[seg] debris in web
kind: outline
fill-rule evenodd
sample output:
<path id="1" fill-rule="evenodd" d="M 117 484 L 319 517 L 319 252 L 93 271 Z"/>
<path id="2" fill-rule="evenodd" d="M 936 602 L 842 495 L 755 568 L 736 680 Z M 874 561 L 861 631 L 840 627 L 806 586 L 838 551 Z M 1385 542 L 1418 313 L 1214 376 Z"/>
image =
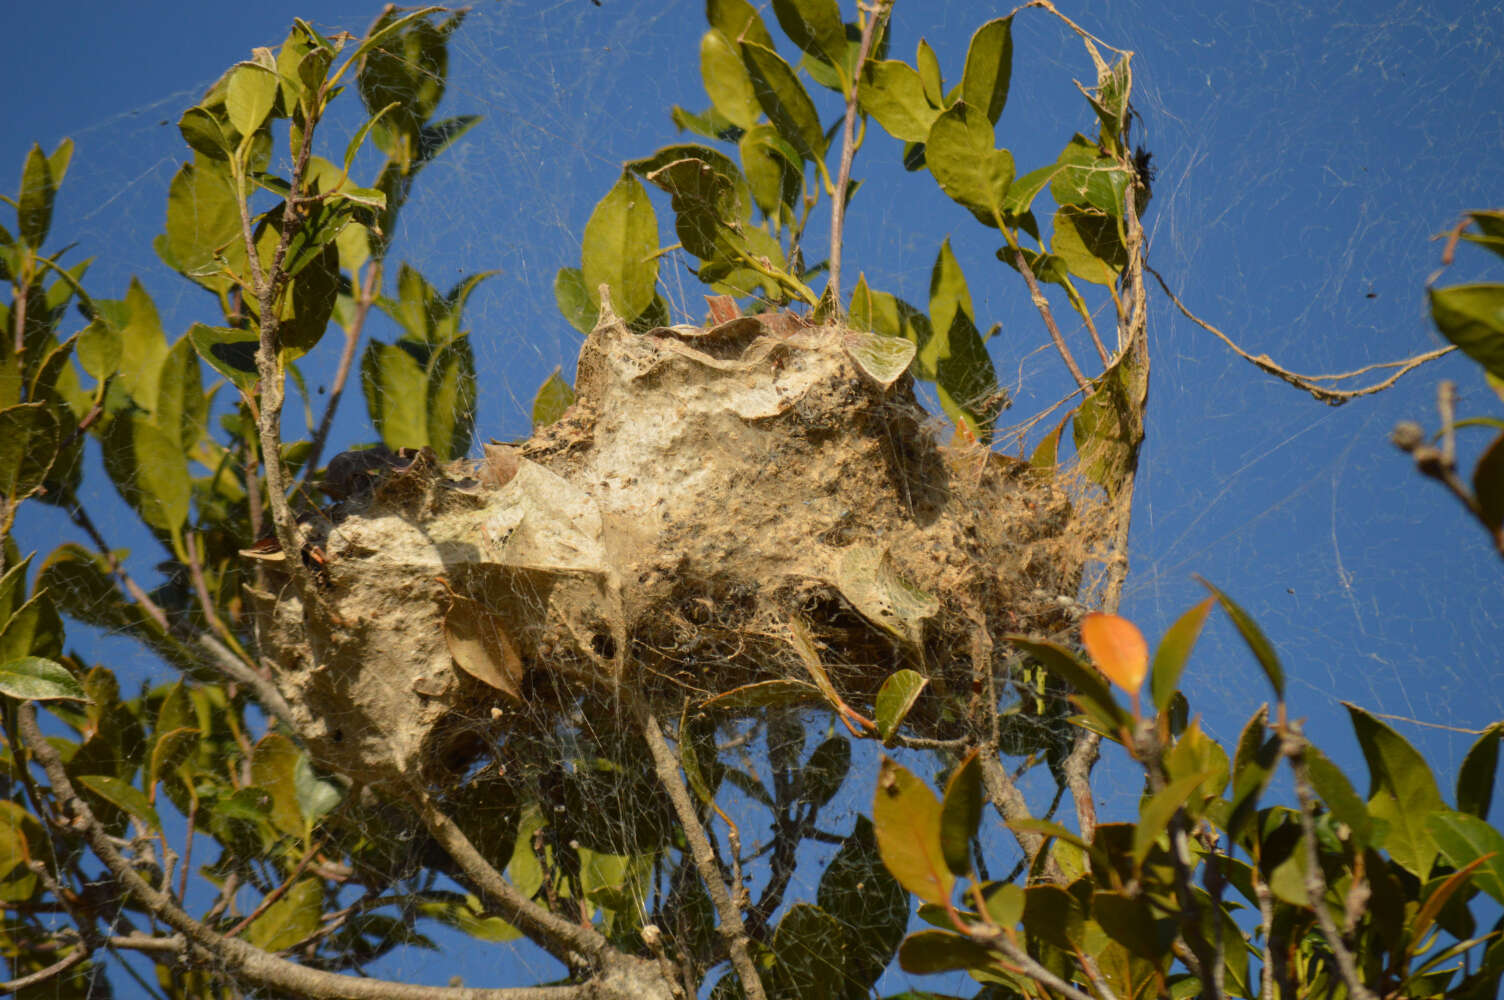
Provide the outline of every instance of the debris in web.
<path id="1" fill-rule="evenodd" d="M 1036 468 L 978 445 L 944 446 L 934 438 L 895 345 L 874 343 L 874 336 L 786 315 L 737 317 L 703 328 L 680 326 L 632 332 L 607 308 L 580 351 L 575 404 L 557 421 L 515 446 L 489 445 L 482 460 L 441 465 L 425 455 L 336 458 L 335 505 L 312 525 L 324 581 L 307 605 L 288 588 L 258 595 L 263 635 L 276 654 L 275 670 L 316 760 L 368 783 L 453 780 L 493 740 L 520 726 L 551 728 L 569 716 L 582 691 L 628 693 L 678 712 L 686 700 L 732 712 L 781 700 L 872 705 L 884 678 L 912 668 L 930 681 L 907 723 L 921 736 L 960 736 L 973 716 L 963 706 L 1009 666 L 1002 633 L 1056 634 L 1066 627 L 1088 563 L 1100 556 L 1102 508 L 1063 471 Z"/>

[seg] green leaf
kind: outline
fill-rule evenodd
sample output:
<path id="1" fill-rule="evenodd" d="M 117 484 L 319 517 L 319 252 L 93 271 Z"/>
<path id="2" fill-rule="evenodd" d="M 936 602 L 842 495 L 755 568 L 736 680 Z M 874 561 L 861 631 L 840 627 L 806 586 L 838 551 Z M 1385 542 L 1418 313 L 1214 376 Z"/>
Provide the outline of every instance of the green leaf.
<path id="1" fill-rule="evenodd" d="M 469 450 L 472 438 L 477 394 L 475 361 L 468 336 L 462 336 L 442 345 L 432 356 L 427 373 L 427 441 L 441 461 L 448 462 L 464 456 Z"/>
<path id="2" fill-rule="evenodd" d="M 1064 648 L 1054 643 L 1035 640 L 1026 636 L 1009 634 L 1002 637 L 1038 661 L 1077 691 L 1074 698 L 1089 718 L 1108 731 L 1113 732 L 1131 728 L 1131 719 L 1127 712 L 1116 702 L 1106 681 L 1100 673 Z"/>
<path id="3" fill-rule="evenodd" d="M 1424 758 L 1394 730 L 1358 707 L 1344 701 L 1370 771 L 1369 815 L 1389 825 L 1383 845 L 1395 862 L 1423 880 L 1429 878 L 1438 847 L 1426 826 L 1426 817 L 1445 808 L 1433 775 Z"/>
<path id="4" fill-rule="evenodd" d="M 1255 657 L 1274 691 L 1277 698 L 1283 701 L 1285 690 L 1284 672 L 1274 648 L 1252 617 L 1226 594 L 1203 578 L 1196 576 L 1197 580 L 1211 592 L 1234 625 L 1243 640 Z"/>
<path id="5" fill-rule="evenodd" d="M 940 826 L 940 842 L 946 865 L 955 876 L 964 877 L 972 874 L 971 843 L 977 834 L 984 804 L 980 766 L 977 752 L 974 748 L 958 765 L 947 783 L 941 807 Z"/>
<path id="6" fill-rule="evenodd" d="M 1444 288 L 1430 288 L 1427 292 L 1433 320 L 1442 334 L 1495 377 L 1504 379 L 1504 284 L 1458 284 Z"/>
<path id="7" fill-rule="evenodd" d="M 863 70 L 863 80 L 858 92 L 861 106 L 893 137 L 904 141 L 923 142 L 927 140 L 932 126 L 939 113 L 926 96 L 925 86 L 918 71 L 899 59 L 867 62 Z"/>
<path id="8" fill-rule="evenodd" d="M 1472 814 L 1486 821 L 1490 808 L 1494 789 L 1501 736 L 1504 736 L 1504 723 L 1494 723 L 1485 730 L 1467 753 L 1459 770 L 1457 780 L 1457 806 L 1459 811 Z"/>
<path id="9" fill-rule="evenodd" d="M 265 121 L 275 102 L 279 82 L 276 73 L 256 62 L 240 62 L 229 74 L 225 98 L 225 108 L 231 124 L 243 136 L 249 136 L 258 130 Z"/>
<path id="10" fill-rule="evenodd" d="M 427 444 L 428 424 L 426 409 L 428 397 L 425 371 L 411 353 L 399 344 L 386 344 L 372 340 L 363 356 L 361 366 L 362 387 L 372 421 L 383 442 L 390 448 L 421 447 Z"/>
<path id="11" fill-rule="evenodd" d="M 941 804 L 930 789 L 904 767 L 885 757 L 882 762 L 873 808 L 874 831 L 883 862 L 901 885 L 926 902 L 942 904 L 949 900 L 954 881 L 940 844 Z"/>
<path id="12" fill-rule="evenodd" d="M 742 129 L 750 129 L 756 124 L 761 112 L 750 76 L 742 60 L 738 46 L 719 31 L 713 28 L 702 37 L 700 45 L 700 66 L 703 84 L 715 110 L 729 122 Z"/>
<path id="13" fill-rule="evenodd" d="M 1210 776 L 1209 772 L 1181 776 L 1143 801 L 1139 822 L 1134 826 L 1132 856 L 1135 867 L 1142 865 L 1159 836 L 1164 833 L 1174 815 L 1203 781 Z"/>
<path id="14" fill-rule="evenodd" d="M 1187 812 L 1194 818 L 1199 818 L 1204 811 L 1205 802 L 1220 795 L 1226 787 L 1230 774 L 1230 767 L 1227 755 L 1220 745 L 1205 735 L 1198 720 L 1192 720 L 1176 741 L 1169 753 L 1164 756 L 1166 775 L 1173 781 L 1190 774 L 1200 774 L 1204 777 L 1198 789 L 1200 800 L 1188 799 Z"/>
<path id="15" fill-rule="evenodd" d="M 886 336 L 852 331 L 843 336 L 843 345 L 848 355 L 863 373 L 884 389 L 890 388 L 908 369 L 917 352 L 914 344 L 906 338 Z"/>
<path id="16" fill-rule="evenodd" d="M 174 774 L 178 769 L 194 752 L 201 742 L 202 732 L 198 726 L 190 725 L 159 731 L 151 750 L 147 771 L 147 787 L 154 787 L 157 783 Z"/>
<path id="17" fill-rule="evenodd" d="M 1166 632 L 1156 649 L 1151 670 L 1151 687 L 1153 703 L 1157 711 L 1165 711 L 1179 685 L 1179 680 L 1215 599 L 1207 598 L 1184 613 Z"/>
<path id="18" fill-rule="evenodd" d="M 73 778 L 75 782 L 126 814 L 143 820 L 151 831 L 156 832 L 161 830 L 160 818 L 146 795 L 130 783 L 114 776 L 102 775 L 83 775 Z"/>
<path id="19" fill-rule="evenodd" d="M 1307 744 L 1304 757 L 1311 784 L 1328 808 L 1332 817 L 1348 827 L 1358 850 L 1364 850 L 1374 842 L 1373 825 L 1365 804 L 1341 770 L 1314 745 Z"/>
<path id="20" fill-rule="evenodd" d="M 777 225 L 794 223 L 802 196 L 803 162 L 794 148 L 781 138 L 775 128 L 762 122 L 747 130 L 738 143 L 742 167 L 750 193 L 758 208 Z"/>
<path id="21" fill-rule="evenodd" d="M 169 350 L 163 362 L 158 381 L 158 405 L 152 422 L 183 451 L 193 451 L 198 444 L 206 425 L 208 402 L 202 387 L 201 371 L 190 337 L 181 337 Z"/>
<path id="22" fill-rule="evenodd" d="M 1065 204 L 1054 215 L 1054 231 L 1051 236 L 1051 252 L 1065 263 L 1071 273 L 1089 282 L 1106 286 L 1113 285 L 1127 265 L 1127 253 L 1118 236 L 1117 223 L 1112 217 L 1092 209 Z"/>
<path id="23" fill-rule="evenodd" d="M 613 309 L 624 322 L 632 321 L 652 303 L 657 275 L 657 219 L 646 192 L 635 177 L 629 175 L 621 178 L 597 205 L 586 225 L 582 249 L 582 277 L 590 303 L 599 308 L 599 286 L 609 285 Z"/>
<path id="24" fill-rule="evenodd" d="M 1131 171 L 1111 157 L 1104 155 L 1095 143 L 1077 133 L 1058 156 L 1050 183 L 1052 195 L 1059 206 L 1074 206 L 1093 209 L 1114 219 L 1121 216 L 1127 187 L 1132 179 Z"/>
<path id="25" fill-rule="evenodd" d="M 594 326 L 598 310 L 585 288 L 582 271 L 577 268 L 562 268 L 557 272 L 554 284 L 555 302 L 561 314 L 579 332 L 588 334 Z"/>
<path id="26" fill-rule="evenodd" d="M 1499 902 L 1504 902 L 1504 835 L 1478 817 L 1441 808 L 1423 817 L 1426 827 L 1445 860 L 1454 867 L 1462 868 L 1481 858 L 1488 858 L 1474 873 L 1472 882 Z"/>
<path id="27" fill-rule="evenodd" d="M 707 165 L 719 177 L 728 183 L 732 201 L 719 207 L 728 225 L 734 225 L 751 217 L 753 203 L 750 190 L 735 161 L 719 151 L 700 144 L 676 144 L 660 148 L 649 156 L 624 163 L 624 168 L 646 178 L 667 166 L 682 161 L 692 161 Z M 684 193 L 674 187 L 664 186 L 672 194 Z"/>
<path id="28" fill-rule="evenodd" d="M 1008 192 L 1014 176 L 1014 162 L 1010 151 L 995 148 L 993 128 L 980 109 L 973 108 L 964 102 L 957 102 L 935 119 L 926 141 L 926 161 L 937 182 L 947 195 L 968 209 L 985 225 L 998 226 Z"/>
<path id="29" fill-rule="evenodd" d="M 960 970 L 986 970 L 994 965 L 991 952 L 982 945 L 957 933 L 939 930 L 920 930 L 906 937 L 899 948 L 899 961 L 902 969 L 910 974 L 923 975 Z"/>
<path id="30" fill-rule="evenodd" d="M 972 302 L 964 275 L 947 238 L 940 247 L 931 274 L 929 328 L 921 332 L 914 370 L 935 380 L 942 408 L 953 421 L 964 423 L 979 441 L 990 441 L 993 423 L 1007 400 L 997 386 L 995 370 L 983 339 L 975 323 Z M 910 337 L 916 331 L 904 330 Z"/>
<path id="31" fill-rule="evenodd" d="M 44 402 L 20 404 L 0 409 L 0 497 L 13 503 L 29 496 L 42 486 L 48 475 L 62 442 L 56 407 Z"/>
<path id="32" fill-rule="evenodd" d="M 913 670 L 905 669 L 896 672 L 885 679 L 876 698 L 875 713 L 879 733 L 885 745 L 890 745 L 929 680 Z"/>
<path id="33" fill-rule="evenodd" d="M 801 50 L 839 69 L 844 68 L 847 46 L 846 29 L 836 0 L 772 0 L 772 6 L 780 26 L 788 36 Z"/>
<path id="34" fill-rule="evenodd" d="M 1272 777 L 1280 759 L 1279 736 L 1265 737 L 1268 706 L 1264 704 L 1248 721 L 1241 732 L 1234 758 L 1232 777 L 1233 783 L 1232 807 L 1226 825 L 1230 840 L 1236 842 L 1240 839 L 1244 829 L 1257 813 L 1258 802 Z"/>
<path id="35" fill-rule="evenodd" d="M 552 373 L 540 386 L 535 395 L 531 410 L 534 432 L 556 422 L 575 401 L 576 395 L 570 384 L 562 378 L 560 368 L 556 366 Z"/>
<path id="36" fill-rule="evenodd" d="M 259 378 L 256 356 L 259 345 L 259 335 L 253 330 L 222 327 L 212 327 L 196 322 L 190 328 L 188 336 L 194 348 L 202 359 L 244 393 L 248 395 Z"/>
<path id="37" fill-rule="evenodd" d="M 230 176 L 224 168 L 206 159 L 199 159 L 181 166 L 169 186 L 164 245 L 169 265 L 197 282 L 213 289 L 228 287 L 228 279 L 221 276 L 227 260 L 245 261 L 239 209 Z"/>
<path id="38" fill-rule="evenodd" d="M 1490 445 L 1478 461 L 1472 477 L 1473 488 L 1480 510 L 1481 520 L 1492 531 L 1497 533 L 1504 524 L 1504 434 L 1500 434 Z"/>
<path id="39" fill-rule="evenodd" d="M 706 21 L 733 43 L 750 41 L 770 49 L 774 48 L 774 41 L 753 5 L 746 0 L 706 0 Z"/>
<path id="40" fill-rule="evenodd" d="M 59 179 L 54 177 L 50 163 L 38 144 L 33 144 L 27 155 L 23 169 L 20 189 L 16 204 L 20 239 L 33 249 L 40 248 L 48 235 Z"/>
<path id="41" fill-rule="evenodd" d="M 296 881 L 283 896 L 265 909 L 246 929 L 245 938 L 250 944 L 269 952 L 276 952 L 293 946 L 316 931 L 323 913 L 324 887 L 321 879 L 309 877 Z"/>
<path id="42" fill-rule="evenodd" d="M 96 316 L 80 334 L 76 349 L 76 355 L 80 365 L 88 374 L 101 381 L 114 375 L 118 369 L 122 352 L 120 335 L 100 316 Z"/>
<path id="43" fill-rule="evenodd" d="M 742 60 L 749 73 L 758 102 L 780 134 L 804 159 L 812 161 L 823 160 L 826 147 L 826 137 L 811 99 L 787 63 L 772 49 L 744 40 L 740 46 Z"/>
<path id="44" fill-rule="evenodd" d="M 733 247 L 744 242 L 736 237 L 760 231 L 747 227 L 738 235 L 741 212 L 732 178 L 712 167 L 708 162 L 695 158 L 687 158 L 669 163 L 646 175 L 649 182 L 672 194 L 672 207 L 675 214 L 675 230 L 684 249 L 703 260 L 714 261 L 727 257 Z"/>
<path id="45" fill-rule="evenodd" d="M 995 125 L 1006 103 L 1010 85 L 1012 54 L 1011 23 L 1012 15 L 990 21 L 978 28 L 970 40 L 964 68 L 961 89 L 961 101 L 971 107 L 983 111 L 991 124 Z"/>
<path id="46" fill-rule="evenodd" d="M 90 700 L 83 688 L 71 672 L 54 660 L 36 656 L 23 656 L 0 663 L 0 693 L 19 700 L 65 700 L 86 702 Z"/>
<path id="47" fill-rule="evenodd" d="M 194 150 L 213 160 L 226 161 L 233 148 L 216 117 L 205 108 L 196 106 L 185 112 L 178 121 L 178 128 L 185 142 Z"/>
<path id="48" fill-rule="evenodd" d="M 122 413 L 110 421 L 101 442 L 105 467 L 123 497 L 147 524 L 169 535 L 177 535 L 186 520 L 191 502 L 191 483 L 188 472 L 186 456 L 175 440 L 143 415 Z"/>

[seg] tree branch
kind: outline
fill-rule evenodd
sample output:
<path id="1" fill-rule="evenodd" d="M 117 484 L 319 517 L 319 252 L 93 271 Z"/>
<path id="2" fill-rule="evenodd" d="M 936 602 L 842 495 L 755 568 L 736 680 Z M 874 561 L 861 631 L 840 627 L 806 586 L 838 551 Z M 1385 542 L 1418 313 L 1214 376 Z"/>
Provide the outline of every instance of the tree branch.
<path id="1" fill-rule="evenodd" d="M 860 80 L 875 37 L 891 10 L 893 0 L 877 0 L 863 28 L 858 54 L 854 67 L 850 91 L 846 96 L 843 125 L 841 155 L 832 203 L 827 294 L 831 297 L 836 315 L 842 315 L 841 280 L 845 202 L 851 167 L 855 153 L 855 120 L 857 115 Z"/>
<path id="2" fill-rule="evenodd" d="M 154 917 L 180 933 L 184 941 L 211 954 L 231 977 L 260 987 L 318 1000 L 583 1000 L 587 997 L 609 995 L 631 998 L 630 992 L 602 993 L 600 981 L 568 986 L 487 989 L 424 986 L 341 975 L 299 965 L 271 954 L 240 939 L 223 936 L 187 914 L 169 894 L 156 889 L 143 879 L 120 853 L 72 785 L 57 751 L 47 742 L 38 725 L 33 704 L 20 705 L 17 720 L 26 746 L 47 775 L 60 806 L 74 817 L 74 823 L 119 885 Z"/>
<path id="3" fill-rule="evenodd" d="M 1181 313 L 1194 323 L 1215 336 L 1237 355 L 1267 373 L 1291 385 L 1309 392 L 1317 400 L 1332 406 L 1342 405 L 1352 399 L 1377 393 L 1390 387 L 1402 376 L 1421 365 L 1438 359 L 1456 350 L 1455 344 L 1397 361 L 1377 363 L 1344 373 L 1306 375 L 1292 372 L 1276 363 L 1267 354 L 1253 355 L 1242 348 L 1221 330 L 1192 313 L 1169 288 L 1164 278 L 1152 268 L 1146 268 Z M 1372 385 L 1355 389 L 1332 388 L 1331 384 L 1345 381 L 1376 371 L 1396 368 L 1390 376 Z"/>
<path id="4" fill-rule="evenodd" d="M 659 780 L 669 797 L 682 826 L 697 868 L 720 918 L 717 929 L 727 946 L 733 965 L 749 1000 L 766 1000 L 766 994 L 747 945 L 749 937 L 738 907 L 720 872 L 715 855 L 680 775 L 678 762 L 666 741 L 656 718 L 644 704 L 634 703 L 634 708 L 653 759 Z"/>

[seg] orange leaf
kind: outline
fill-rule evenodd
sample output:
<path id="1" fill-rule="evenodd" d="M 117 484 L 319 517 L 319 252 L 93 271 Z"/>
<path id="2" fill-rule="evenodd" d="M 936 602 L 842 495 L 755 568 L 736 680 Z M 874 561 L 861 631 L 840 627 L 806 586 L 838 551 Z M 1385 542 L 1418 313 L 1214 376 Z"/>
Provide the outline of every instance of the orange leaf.
<path id="1" fill-rule="evenodd" d="M 1135 697 L 1148 671 L 1149 656 L 1146 641 L 1137 627 L 1125 618 L 1112 614 L 1093 612 L 1083 619 L 1081 628 L 1083 641 L 1094 664 L 1108 679 Z"/>

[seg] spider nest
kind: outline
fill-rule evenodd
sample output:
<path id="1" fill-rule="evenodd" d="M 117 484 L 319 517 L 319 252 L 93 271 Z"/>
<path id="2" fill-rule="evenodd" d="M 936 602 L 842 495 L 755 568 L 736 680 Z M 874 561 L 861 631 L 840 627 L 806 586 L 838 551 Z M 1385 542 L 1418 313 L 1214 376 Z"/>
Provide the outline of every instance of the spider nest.
<path id="1" fill-rule="evenodd" d="M 482 461 L 439 466 L 427 453 L 350 452 L 331 463 L 327 491 L 339 498 L 309 539 L 317 584 L 303 600 L 290 587 L 260 595 L 262 639 L 313 755 L 322 763 L 368 783 L 448 780 L 510 726 L 556 726 L 573 717 L 582 691 L 643 700 L 677 715 L 688 699 L 733 711 L 779 699 L 843 700 L 854 717 L 868 715 L 880 683 L 897 669 L 912 668 L 930 680 L 907 725 L 920 735 L 958 735 L 973 700 L 1008 662 L 1001 633 L 1056 633 L 1069 619 L 1058 596 L 1077 594 L 1086 560 L 1099 543 L 1100 515 L 1066 480 L 980 448 L 943 448 L 928 429 L 903 365 L 873 365 L 874 336 L 788 317 L 742 317 L 708 328 L 676 327 L 633 333 L 606 306 L 579 359 L 576 403 L 560 420 L 514 446 L 488 446 Z"/>

